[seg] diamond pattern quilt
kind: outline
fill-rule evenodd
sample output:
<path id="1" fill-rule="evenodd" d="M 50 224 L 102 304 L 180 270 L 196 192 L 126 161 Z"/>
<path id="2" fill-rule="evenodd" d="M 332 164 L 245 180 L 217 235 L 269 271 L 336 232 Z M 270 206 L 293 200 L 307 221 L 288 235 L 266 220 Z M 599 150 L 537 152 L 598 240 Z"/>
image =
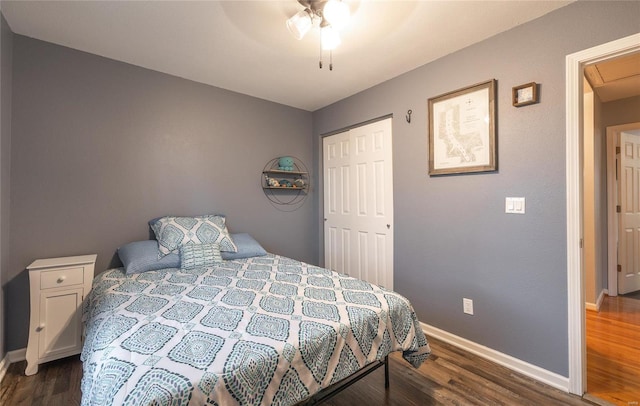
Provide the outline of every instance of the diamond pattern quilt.
<path id="1" fill-rule="evenodd" d="M 347 276 L 281 256 L 270 255 L 224 262 L 220 266 L 187 270 L 167 269 L 126 276 L 122 269 L 112 269 L 97 276 L 83 310 L 86 337 L 83 349 L 82 405 L 292 405 L 308 397 L 394 351 L 402 351 L 405 359 L 417 368 L 428 356 L 430 349 L 410 303 L 399 294 Z"/>

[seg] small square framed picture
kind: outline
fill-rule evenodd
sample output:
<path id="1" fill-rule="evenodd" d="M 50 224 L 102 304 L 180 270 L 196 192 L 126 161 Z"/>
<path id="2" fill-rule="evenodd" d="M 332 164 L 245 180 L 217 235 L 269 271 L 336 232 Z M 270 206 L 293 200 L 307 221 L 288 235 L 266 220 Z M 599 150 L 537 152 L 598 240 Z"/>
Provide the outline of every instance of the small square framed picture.
<path id="1" fill-rule="evenodd" d="M 538 84 L 534 82 L 529 83 L 518 86 L 512 88 L 512 104 L 516 107 L 520 107 L 540 102 L 539 101 L 538 96 Z"/>

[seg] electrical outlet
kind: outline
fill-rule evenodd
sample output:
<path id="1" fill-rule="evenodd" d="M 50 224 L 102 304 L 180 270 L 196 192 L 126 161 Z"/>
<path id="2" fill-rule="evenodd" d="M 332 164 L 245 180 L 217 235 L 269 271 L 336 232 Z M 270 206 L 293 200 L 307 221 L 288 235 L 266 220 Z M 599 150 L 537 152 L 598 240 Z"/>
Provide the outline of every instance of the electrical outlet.
<path id="1" fill-rule="evenodd" d="M 474 314 L 473 307 L 473 299 L 463 298 L 463 312 L 466 314 L 472 315 Z"/>

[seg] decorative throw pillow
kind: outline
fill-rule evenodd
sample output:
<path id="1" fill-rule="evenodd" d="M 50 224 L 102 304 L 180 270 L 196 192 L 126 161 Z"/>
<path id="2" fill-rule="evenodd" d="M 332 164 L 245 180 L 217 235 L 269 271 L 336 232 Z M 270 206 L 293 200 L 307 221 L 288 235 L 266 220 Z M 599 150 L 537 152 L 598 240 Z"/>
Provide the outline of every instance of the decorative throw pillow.
<path id="1" fill-rule="evenodd" d="M 223 260 L 230 260 L 248 258 L 252 257 L 263 256 L 267 254 L 266 250 L 250 235 L 246 233 L 236 233 L 230 235 L 237 248 L 237 252 L 221 252 Z"/>
<path id="2" fill-rule="evenodd" d="M 220 264 L 223 260 L 220 251 L 220 245 L 217 243 L 212 243 L 198 244 L 191 243 L 180 246 L 181 268 L 184 269 L 192 269 L 200 267 L 211 267 Z"/>
<path id="3" fill-rule="evenodd" d="M 187 244 L 196 244 L 219 243 L 221 251 L 236 252 L 237 248 L 230 236 L 225 223 L 225 217 L 217 215 L 204 215 L 206 216 L 188 217 L 177 217 L 173 216 L 163 217 L 154 222 L 151 226 L 156 236 L 159 250 L 158 255 L 161 257 L 170 253 L 177 253 L 180 247 Z"/>
<path id="4" fill-rule="evenodd" d="M 117 253 L 125 269 L 126 274 L 132 274 L 167 268 L 180 268 L 180 258 L 178 254 L 170 254 L 158 259 L 158 243 L 154 240 L 147 240 L 145 241 L 135 241 L 118 248 Z"/>

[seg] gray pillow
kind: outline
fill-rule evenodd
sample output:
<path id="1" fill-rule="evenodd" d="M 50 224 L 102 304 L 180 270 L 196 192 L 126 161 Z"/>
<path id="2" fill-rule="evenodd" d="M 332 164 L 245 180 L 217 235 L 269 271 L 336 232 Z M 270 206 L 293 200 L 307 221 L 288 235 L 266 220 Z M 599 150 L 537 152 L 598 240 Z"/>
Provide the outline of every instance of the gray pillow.
<path id="1" fill-rule="evenodd" d="M 119 257 L 124 266 L 126 274 L 133 274 L 167 268 L 180 268 L 181 262 L 178 254 L 169 254 L 158 259 L 158 242 L 155 240 L 140 241 L 132 242 L 121 247 L 117 251 Z"/>
<path id="2" fill-rule="evenodd" d="M 232 252 L 222 251 L 221 253 L 223 260 L 230 260 L 247 258 L 259 256 L 263 256 L 267 254 L 266 250 L 250 235 L 246 233 L 236 233 L 230 235 L 237 248 L 237 252 Z"/>

